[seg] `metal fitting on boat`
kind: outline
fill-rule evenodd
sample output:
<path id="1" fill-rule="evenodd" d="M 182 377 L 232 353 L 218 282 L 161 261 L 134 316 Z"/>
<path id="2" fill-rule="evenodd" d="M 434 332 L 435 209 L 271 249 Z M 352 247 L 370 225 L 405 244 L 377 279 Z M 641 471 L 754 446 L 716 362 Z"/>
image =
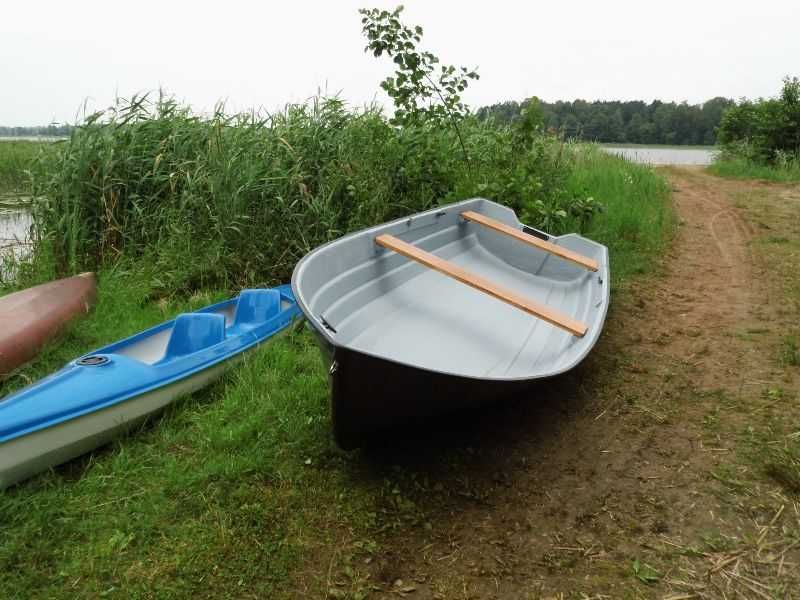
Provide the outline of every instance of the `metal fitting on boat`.
<path id="1" fill-rule="evenodd" d="M 107 356 L 97 355 L 91 355 L 82 358 L 76 361 L 76 364 L 82 366 L 101 366 L 109 363 L 112 361 Z"/>

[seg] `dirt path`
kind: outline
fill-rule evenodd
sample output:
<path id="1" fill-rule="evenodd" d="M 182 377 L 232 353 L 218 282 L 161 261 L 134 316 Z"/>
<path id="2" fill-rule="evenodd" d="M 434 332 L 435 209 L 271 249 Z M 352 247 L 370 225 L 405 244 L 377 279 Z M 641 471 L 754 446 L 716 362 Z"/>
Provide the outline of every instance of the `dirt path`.
<path id="1" fill-rule="evenodd" d="M 781 325 L 797 316 L 784 310 L 767 267 L 753 254 L 753 220 L 735 205 L 742 194 L 758 193 L 763 186 L 711 178 L 699 169 L 668 169 L 680 225 L 676 239 L 661 273 L 615 299 L 603 339 L 586 364 L 574 374 L 527 398 L 455 424 L 441 445 L 426 434 L 376 460 L 396 463 L 396 477 L 388 483 L 381 521 L 393 524 L 383 531 L 385 554 L 357 559 L 349 575 L 370 598 L 515 598 L 596 597 L 747 598 L 800 597 L 796 550 L 800 543 L 796 501 L 741 458 L 740 434 L 768 425 L 775 380 L 780 380 L 782 398 L 795 398 L 798 382 L 773 360 Z"/>

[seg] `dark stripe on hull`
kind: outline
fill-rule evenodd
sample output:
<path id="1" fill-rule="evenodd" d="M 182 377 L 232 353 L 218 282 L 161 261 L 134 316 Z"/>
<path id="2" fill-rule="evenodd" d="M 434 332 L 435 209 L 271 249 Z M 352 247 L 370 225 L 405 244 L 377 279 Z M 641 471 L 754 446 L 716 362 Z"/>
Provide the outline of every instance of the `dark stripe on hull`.
<path id="1" fill-rule="evenodd" d="M 539 380 L 513 381 L 494 381 L 473 379 L 433 372 L 386 360 L 341 347 L 334 347 L 330 365 L 332 425 L 335 442 L 343 449 L 351 449 L 368 444 L 385 433 L 402 434 L 402 429 L 427 423 L 430 419 L 442 415 L 475 409 L 479 406 L 529 389 Z"/>

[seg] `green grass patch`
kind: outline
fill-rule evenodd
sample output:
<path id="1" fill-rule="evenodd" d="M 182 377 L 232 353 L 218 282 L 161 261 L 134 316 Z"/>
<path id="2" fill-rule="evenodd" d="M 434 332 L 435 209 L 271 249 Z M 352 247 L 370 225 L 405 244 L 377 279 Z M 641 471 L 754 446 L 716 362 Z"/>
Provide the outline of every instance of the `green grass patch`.
<path id="1" fill-rule="evenodd" d="M 782 337 L 779 353 L 779 361 L 782 366 L 788 366 L 795 367 L 800 366 L 800 344 L 799 344 L 796 336 L 789 335 Z"/>
<path id="2" fill-rule="evenodd" d="M 634 163 L 604 152 L 597 145 L 583 145 L 575 153 L 576 165 L 568 180 L 568 188 L 575 197 L 592 197 L 604 207 L 600 213 L 592 217 L 585 229 L 586 236 L 609 247 L 613 283 L 618 284 L 636 275 L 652 272 L 672 234 L 676 223 L 674 214 L 668 201 L 670 192 L 666 180 L 655 173 L 651 167 Z M 578 229 L 576 222 L 572 229 Z"/>
<path id="3" fill-rule="evenodd" d="M 29 172 L 35 159 L 45 142 L 25 140 L 0 140 L 0 194 L 20 193 L 25 194 L 30 191 L 30 176 Z"/>
<path id="4" fill-rule="evenodd" d="M 764 470 L 767 476 L 776 482 L 788 492 L 796 496 L 800 496 L 800 439 L 788 439 L 781 445 L 774 445 L 768 448 L 764 462 Z"/>
<path id="5" fill-rule="evenodd" d="M 776 182 L 783 182 L 787 183 L 800 181 L 800 161 L 795 160 L 783 165 L 768 165 L 744 158 L 732 157 L 726 157 L 715 162 L 707 168 L 710 173 L 722 177 L 737 179 L 752 179 Z"/>
<path id="6" fill-rule="evenodd" d="M 764 426 L 758 428 L 751 426 L 742 434 L 740 450 L 746 460 L 785 492 L 796 497 L 800 497 L 800 432 L 795 431 L 780 418 L 783 411 L 773 411 L 767 418 Z M 787 399 L 782 396 L 774 402 L 789 404 L 794 402 L 794 398 Z"/>

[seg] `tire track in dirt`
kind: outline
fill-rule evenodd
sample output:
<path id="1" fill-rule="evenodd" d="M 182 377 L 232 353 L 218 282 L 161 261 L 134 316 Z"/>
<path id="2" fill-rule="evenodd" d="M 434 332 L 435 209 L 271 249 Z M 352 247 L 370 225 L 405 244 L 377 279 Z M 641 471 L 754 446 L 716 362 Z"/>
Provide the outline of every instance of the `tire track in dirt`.
<path id="1" fill-rule="evenodd" d="M 661 314 L 650 315 L 664 336 L 670 337 L 670 343 L 665 345 L 664 352 L 674 357 L 702 354 L 695 363 L 702 371 L 697 384 L 707 388 L 727 386 L 735 363 L 731 362 L 740 352 L 732 352 L 732 331 L 748 323 L 755 302 L 753 257 L 748 244 L 753 230 L 736 210 L 716 179 L 703 174 L 701 169 L 684 168 L 667 170 L 674 187 L 673 197 L 677 214 L 681 223 L 665 278 L 656 284 L 655 293 L 661 303 Z"/>

